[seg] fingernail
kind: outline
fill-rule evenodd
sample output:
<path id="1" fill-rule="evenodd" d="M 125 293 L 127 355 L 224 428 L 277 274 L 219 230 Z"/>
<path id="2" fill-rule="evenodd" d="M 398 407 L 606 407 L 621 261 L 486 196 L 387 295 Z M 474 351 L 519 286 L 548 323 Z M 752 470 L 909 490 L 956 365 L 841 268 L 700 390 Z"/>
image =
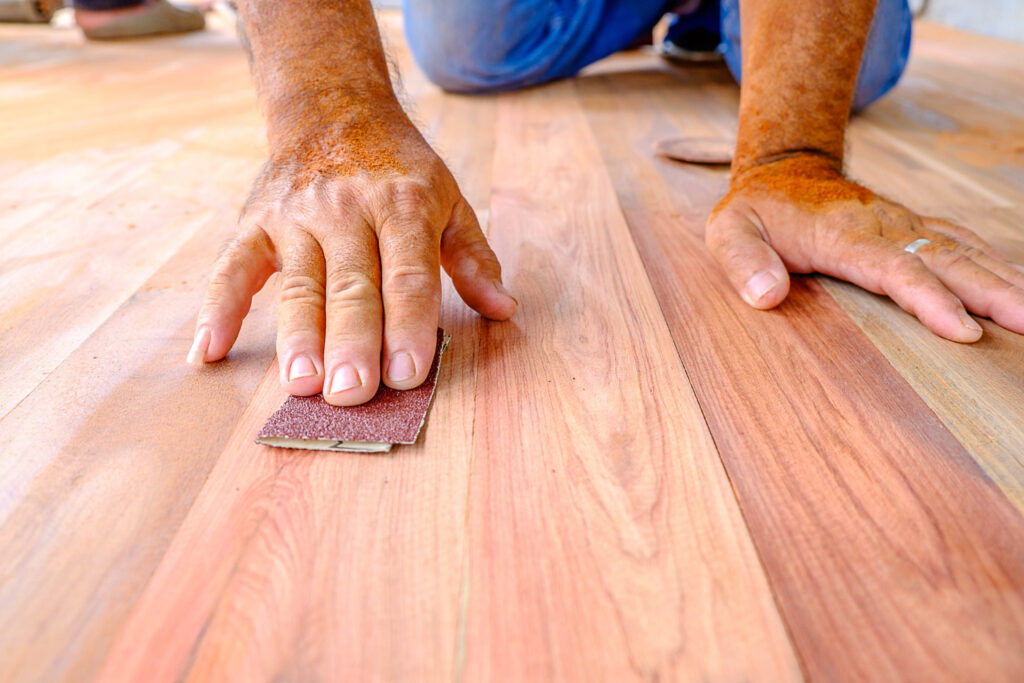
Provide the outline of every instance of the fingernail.
<path id="1" fill-rule="evenodd" d="M 289 368 L 288 380 L 292 381 L 306 377 L 313 376 L 318 374 L 317 368 L 311 359 L 305 356 L 299 356 L 293 360 Z"/>
<path id="2" fill-rule="evenodd" d="M 361 381 L 355 368 L 349 364 L 345 364 L 335 371 L 333 378 L 330 385 L 329 394 L 335 394 L 343 392 L 361 385 Z"/>
<path id="3" fill-rule="evenodd" d="M 504 286 L 499 280 L 494 280 L 493 284 L 497 292 L 502 295 L 511 298 L 518 306 L 518 301 Z"/>
<path id="4" fill-rule="evenodd" d="M 388 373 L 389 379 L 393 382 L 400 382 L 409 379 L 415 375 L 415 367 L 411 355 L 406 352 L 398 352 L 392 356 L 388 368 Z"/>
<path id="5" fill-rule="evenodd" d="M 744 290 L 743 295 L 744 299 L 750 304 L 755 304 L 758 302 L 778 284 L 779 280 L 772 272 L 765 270 L 759 272 L 750 278 Z"/>
<path id="6" fill-rule="evenodd" d="M 187 363 L 196 365 L 203 363 L 211 341 L 211 329 L 205 326 L 203 326 L 197 329 L 193 344 L 190 349 L 187 355 Z"/>
<path id="7" fill-rule="evenodd" d="M 959 315 L 963 326 L 968 329 L 974 332 L 981 332 L 983 331 L 981 327 L 965 310 L 961 310 Z"/>

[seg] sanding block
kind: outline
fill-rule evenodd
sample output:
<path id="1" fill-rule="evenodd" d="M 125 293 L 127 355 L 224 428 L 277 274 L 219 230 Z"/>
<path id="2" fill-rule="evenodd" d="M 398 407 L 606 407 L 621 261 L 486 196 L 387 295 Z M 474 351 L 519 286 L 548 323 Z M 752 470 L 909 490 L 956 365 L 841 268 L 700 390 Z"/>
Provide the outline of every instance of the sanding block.
<path id="1" fill-rule="evenodd" d="M 414 389 L 400 391 L 381 385 L 373 399 L 362 405 L 346 407 L 331 406 L 319 395 L 307 397 L 291 396 L 263 427 L 256 439 L 258 443 L 277 447 L 316 450 L 365 452 L 389 452 L 393 444 L 411 444 L 415 442 L 423 425 L 434 394 L 441 359 L 451 338 L 439 329 L 434 359 L 425 381 Z"/>

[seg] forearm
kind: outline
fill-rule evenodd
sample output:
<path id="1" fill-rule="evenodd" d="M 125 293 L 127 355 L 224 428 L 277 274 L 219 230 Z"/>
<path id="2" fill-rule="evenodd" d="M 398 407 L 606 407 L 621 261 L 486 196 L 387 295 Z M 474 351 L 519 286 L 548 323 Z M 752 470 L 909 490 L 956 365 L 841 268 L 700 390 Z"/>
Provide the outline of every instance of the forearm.
<path id="1" fill-rule="evenodd" d="M 364 121 L 384 112 L 401 112 L 391 85 L 377 26 L 369 0 L 244 0 L 239 7 L 251 45 L 254 77 L 266 107 L 268 134 L 272 156 L 295 155 L 306 140 L 343 139 Z"/>
<path id="2" fill-rule="evenodd" d="M 743 75 L 738 141 L 733 170 L 734 179 L 754 165 L 802 151 L 812 152 L 841 168 L 844 148 L 844 139 L 861 59 L 877 0 L 741 0 Z"/>

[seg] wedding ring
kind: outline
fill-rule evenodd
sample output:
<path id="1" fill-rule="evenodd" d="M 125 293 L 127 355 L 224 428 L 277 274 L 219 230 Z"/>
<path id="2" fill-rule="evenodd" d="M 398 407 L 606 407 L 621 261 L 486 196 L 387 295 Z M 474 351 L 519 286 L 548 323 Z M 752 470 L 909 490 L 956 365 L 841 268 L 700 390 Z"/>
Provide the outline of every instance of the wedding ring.
<path id="1" fill-rule="evenodd" d="M 920 248 L 932 242 L 928 239 L 920 238 L 915 240 L 909 244 L 904 248 L 905 251 L 912 254 L 916 252 Z"/>

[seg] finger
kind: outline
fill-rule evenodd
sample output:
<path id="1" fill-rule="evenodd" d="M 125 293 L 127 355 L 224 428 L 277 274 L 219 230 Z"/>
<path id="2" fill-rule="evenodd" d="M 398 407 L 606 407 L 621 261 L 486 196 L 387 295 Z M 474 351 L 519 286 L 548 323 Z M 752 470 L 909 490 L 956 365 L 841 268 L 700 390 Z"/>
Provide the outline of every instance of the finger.
<path id="1" fill-rule="evenodd" d="M 454 286 L 462 299 L 481 315 L 493 320 L 506 320 L 513 315 L 518 306 L 517 302 L 502 284 L 501 267 L 482 231 L 475 213 L 463 198 L 456 207 L 441 240 L 441 263 L 451 278 Z"/>
<path id="2" fill-rule="evenodd" d="M 219 360 L 226 355 L 236 340 L 243 321 L 251 306 L 252 297 L 261 289 L 275 269 L 274 247 L 263 229 L 254 228 L 245 232 L 229 244 L 217 261 L 207 289 L 205 299 L 198 316 L 194 341 L 187 358 L 188 362 L 194 364 Z"/>
<path id="3" fill-rule="evenodd" d="M 366 402 L 376 394 L 380 380 L 383 310 L 380 291 L 380 272 L 376 234 L 367 224 L 360 222 L 349 225 L 334 233 L 324 245 L 327 270 L 326 335 L 324 355 L 326 374 L 324 389 L 325 400 L 334 405 L 354 405 Z"/>
<path id="4" fill-rule="evenodd" d="M 783 301 L 788 294 L 790 282 L 787 269 L 778 255 L 764 240 L 755 214 L 731 207 L 727 207 L 711 217 L 707 227 L 706 242 L 710 252 L 723 269 L 735 289 L 750 306 L 763 310 L 773 308 Z"/>
<path id="5" fill-rule="evenodd" d="M 439 239 L 435 231 L 411 215 L 390 221 L 381 227 L 379 241 L 384 319 L 383 358 L 382 367 L 384 384 L 396 389 L 410 389 L 422 383 L 431 365 L 436 345 L 436 332 L 440 313 L 441 289 L 439 266 Z"/>
<path id="6" fill-rule="evenodd" d="M 968 309 L 976 314 L 990 318 L 1003 327 L 1019 333 L 1024 333 L 1024 290 L 1017 284 L 1024 281 L 1021 273 L 1015 273 L 1008 264 L 996 261 L 970 247 L 959 246 L 951 248 L 932 243 L 919 248 L 916 254 L 950 291 L 957 295 Z M 1002 270 L 1012 280 L 1008 281 L 978 260 L 993 268 Z"/>
<path id="7" fill-rule="evenodd" d="M 989 253 L 976 247 L 969 241 L 963 242 L 932 231 L 924 231 L 925 236 L 930 240 L 930 244 L 920 247 L 917 251 L 920 256 L 937 254 L 943 257 L 943 261 L 956 260 L 966 258 L 1015 286 L 1024 288 L 1024 273 L 1019 266 L 1001 258 L 992 258 Z M 923 248 L 925 254 L 919 254 Z"/>
<path id="8" fill-rule="evenodd" d="M 956 242 L 970 246 L 996 261 L 1007 263 L 1007 259 L 973 231 L 943 219 L 928 217 L 921 217 L 921 223 L 926 229 L 940 234 Z"/>
<path id="9" fill-rule="evenodd" d="M 976 342 L 982 335 L 982 329 L 968 314 L 960 300 L 942 284 L 917 255 L 906 252 L 888 239 L 876 237 L 860 237 L 855 245 L 845 245 L 847 257 L 830 259 L 838 265 L 819 272 L 849 281 L 867 290 L 888 296 L 904 310 L 918 318 L 928 329 L 949 340 L 964 343 Z"/>
<path id="10" fill-rule="evenodd" d="M 291 233 L 281 252 L 282 270 L 280 297 L 278 312 L 277 351 L 280 367 L 282 387 L 291 394 L 305 396 L 318 393 L 323 387 L 323 357 L 325 316 L 324 261 L 322 251 L 313 237 L 301 230 Z"/>

